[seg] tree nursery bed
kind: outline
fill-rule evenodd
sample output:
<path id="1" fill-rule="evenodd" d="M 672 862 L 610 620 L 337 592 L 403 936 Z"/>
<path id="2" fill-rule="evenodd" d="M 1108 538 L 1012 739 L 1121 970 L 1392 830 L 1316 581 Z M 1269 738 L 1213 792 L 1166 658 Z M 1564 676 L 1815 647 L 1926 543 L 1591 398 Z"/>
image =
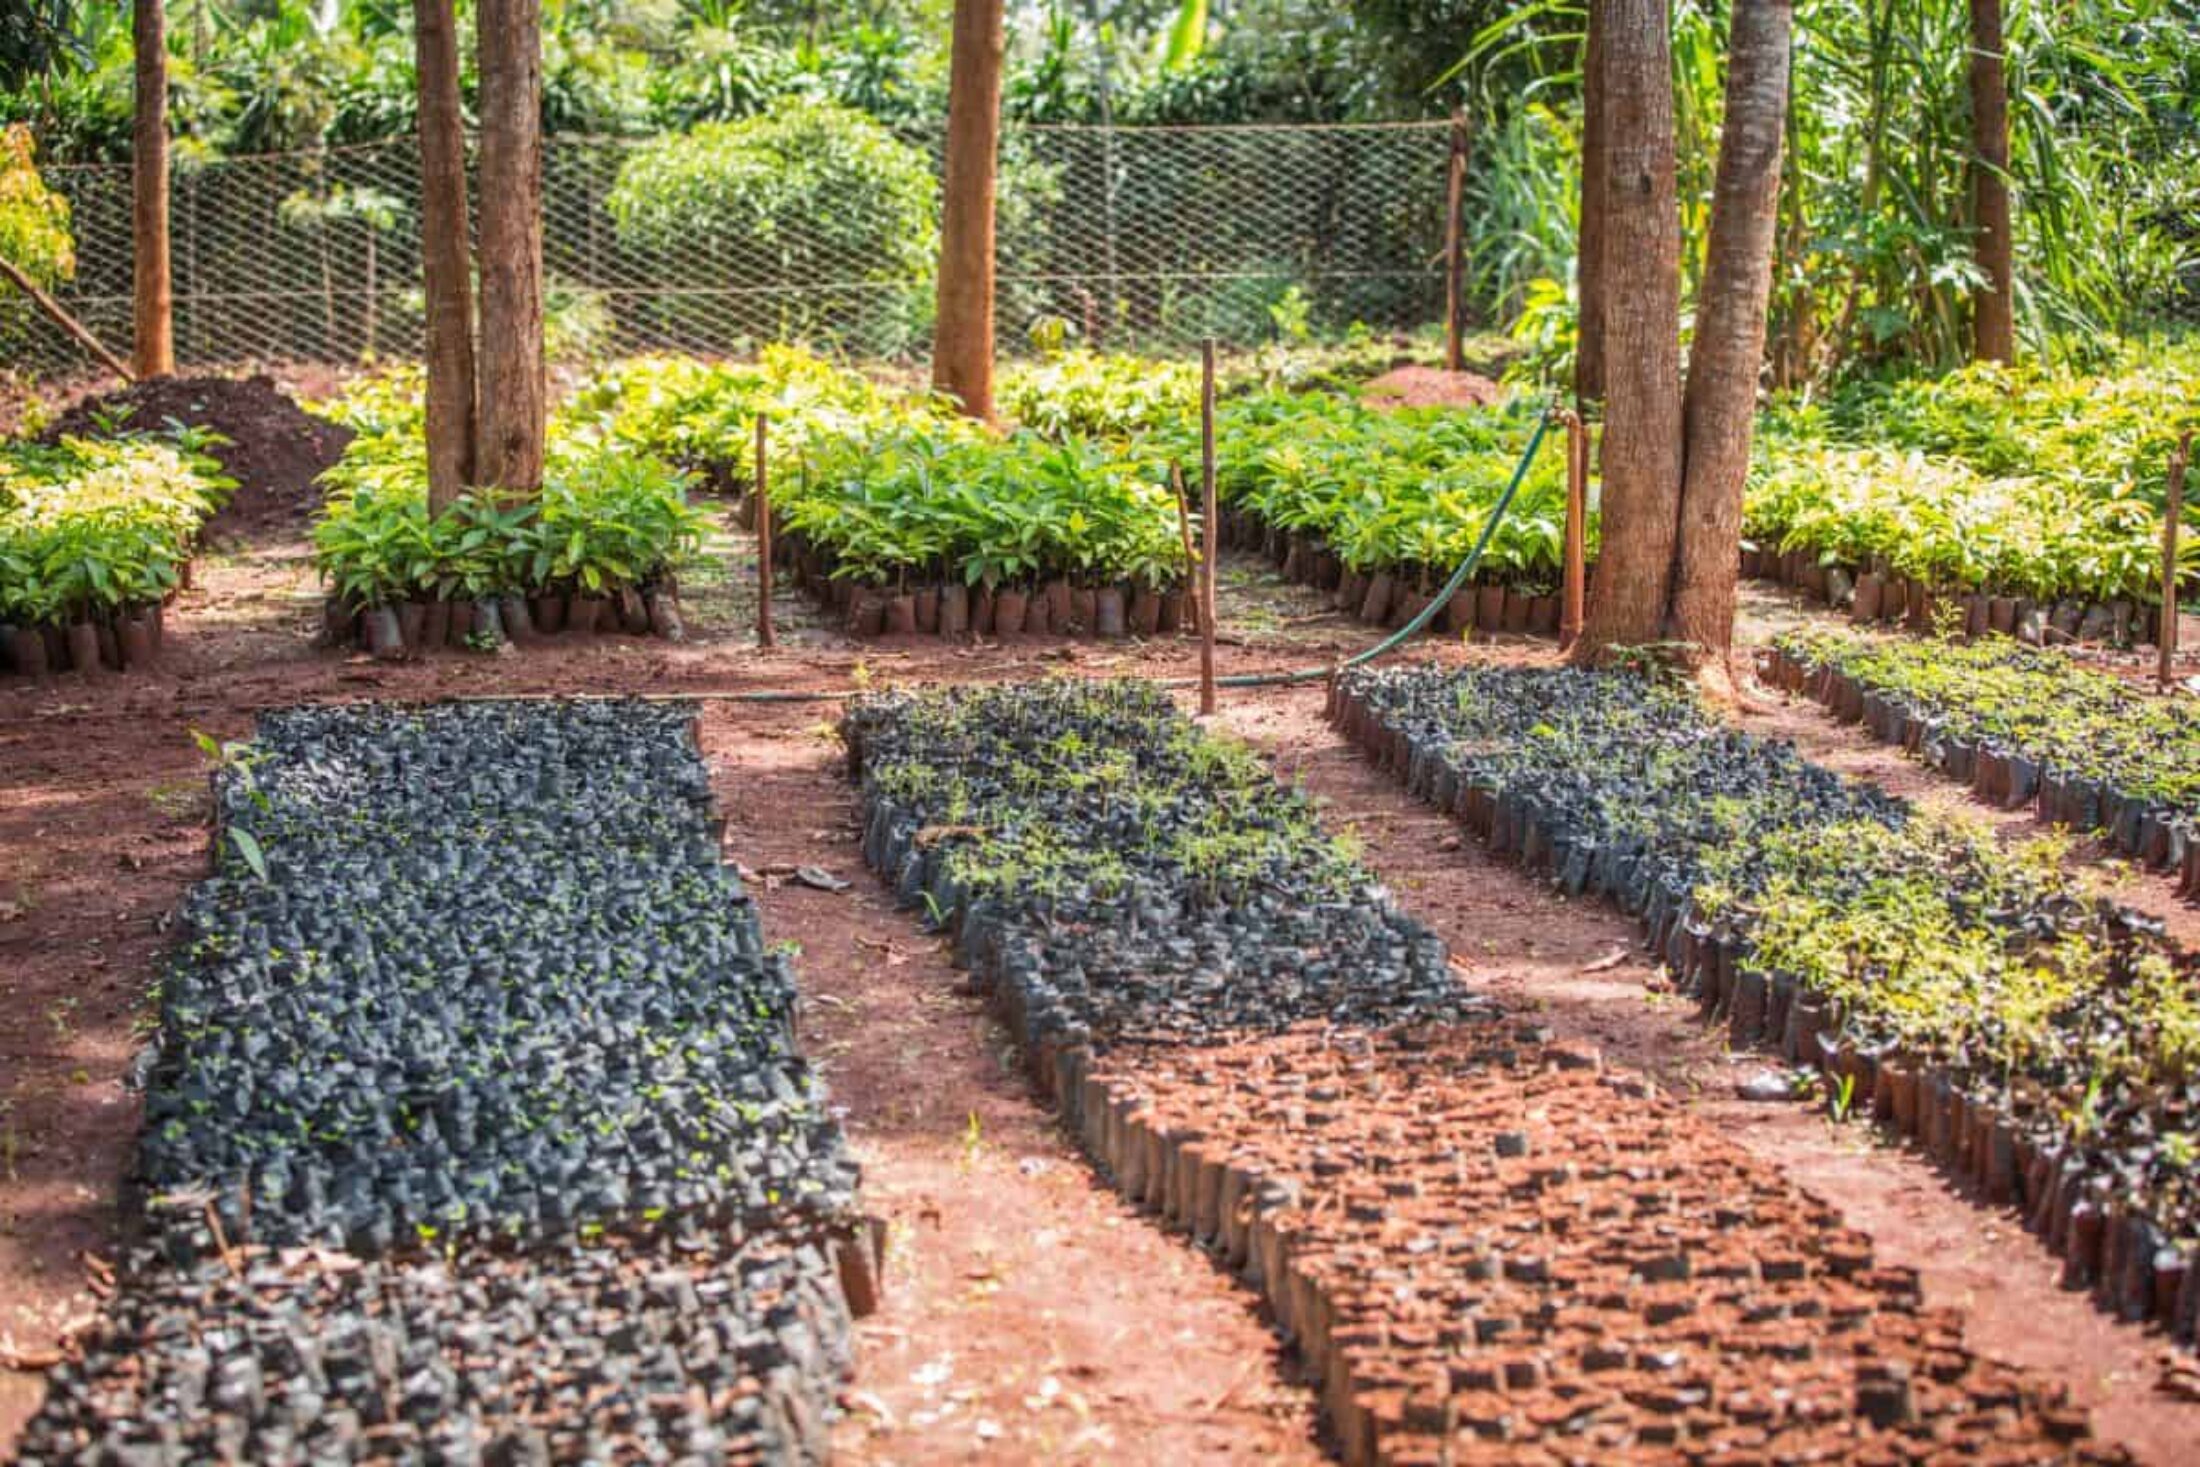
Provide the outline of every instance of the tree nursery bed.
<path id="1" fill-rule="evenodd" d="M 1737 1043 L 1764 1042 L 1826 1074 L 1842 1110 L 1888 1122 L 1993 1202 L 2014 1205 L 2106 1307 L 2190 1338 L 2199 1306 L 2189 1133 L 2194 960 L 2145 917 L 2086 896 L 2064 872 L 2052 842 L 2014 850 L 1804 762 L 1789 749 L 1725 727 L 1686 698 L 1603 674 L 1512 668 L 1359 673 L 1339 683 L 1331 712 L 1349 736 L 1404 777 L 1410 789 L 1573 892 L 1600 891 L 1645 920 L 1655 950 Z"/>
<path id="2" fill-rule="evenodd" d="M 526 1460 L 698 1454 L 757 1460 L 816 1459 L 849 1355 L 850 1314 L 876 1305 L 877 1237 L 855 1208 L 855 1167 L 794 1036 L 792 973 L 764 944 L 752 902 L 720 858 L 691 704 L 602 701 L 299 709 L 263 715 L 255 741 L 218 748 L 214 868 L 187 900 L 143 1068 L 147 1093 L 137 1174 L 146 1204 L 104 1313 L 54 1379 L 19 1448 L 26 1463 L 112 1453 L 149 1461 L 350 1459 L 450 1455 Z"/>
<path id="3" fill-rule="evenodd" d="M 1395 908 L 1349 853 L 1322 835 L 1307 805 L 1226 744 L 1199 733 L 1150 688 L 1113 683 L 876 696 L 851 707 L 844 729 L 865 801 L 865 855 L 905 901 L 944 929 L 1011 1029 L 1039 1087 L 1120 1191 L 1194 1239 L 1266 1297 L 1315 1379 L 1346 1461 L 1553 1460 L 1577 1454 L 1815 1452 L 1893 1457 L 1944 1449 L 1986 1460 L 2107 1457 L 2060 1389 L 1969 1352 L 1957 1316 L 1923 1308 L 1911 1273 L 1875 1266 L 1869 1239 L 1628 1076 L 1452 983 L 1442 942 Z"/>
<path id="4" fill-rule="evenodd" d="M 2154 868 L 2176 872 L 2181 893 L 2200 896 L 2200 714 L 2190 697 L 2149 695 L 2123 679 L 2088 669 L 2064 655 L 2005 642 L 1909 644 L 1836 632 L 1796 632 L 1780 637 L 1761 654 L 1762 674 L 1775 686 L 1812 697 L 1840 722 L 1861 724 L 1875 739 L 1894 744 L 2004 809 L 2033 806 L 2042 822 L 2105 834 L 2118 849 Z"/>

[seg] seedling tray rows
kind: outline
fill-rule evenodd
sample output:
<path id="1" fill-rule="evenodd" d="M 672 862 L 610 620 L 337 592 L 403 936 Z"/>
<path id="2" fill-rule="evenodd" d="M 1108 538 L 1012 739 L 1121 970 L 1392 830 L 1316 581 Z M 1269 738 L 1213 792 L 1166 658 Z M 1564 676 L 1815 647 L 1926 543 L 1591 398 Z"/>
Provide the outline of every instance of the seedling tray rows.
<path id="1" fill-rule="evenodd" d="M 192 892 L 164 986 L 139 1162 L 147 1213 L 114 1310 L 87 1356 L 63 1372 L 25 1449 L 31 1460 L 74 1459 L 81 1448 L 148 1447 L 151 1460 L 500 1456 L 511 1461 L 710 1456 L 779 1461 L 811 1454 L 848 1359 L 848 1309 L 872 1305 L 877 1237 L 854 1213 L 855 1164 L 792 1035 L 793 980 L 783 958 L 766 952 L 753 904 L 722 861 L 691 706 L 625 702 L 307 708 L 264 716 L 256 743 L 220 751 L 215 871 Z"/>
<path id="2" fill-rule="evenodd" d="M 2190 1147 L 2200 1099 L 2195 1093 L 2196 965 L 2139 917 L 2082 895 L 2048 847 L 2005 852 L 1989 833 L 1935 819 L 1722 724 L 1682 695 L 1618 674 L 1490 668 L 1353 673 L 1336 686 L 1331 712 L 1352 738 L 1403 776 L 1414 793 L 1458 814 L 1476 833 L 1575 891 L 1597 890 L 1643 918 L 1656 952 L 1740 1043 L 1764 1042 L 1825 1071 L 1838 1107 L 1887 1120 L 1995 1202 L 2015 1205 L 2107 1307 L 2191 1335 L 2200 1316 L 2200 1208 Z"/>
<path id="3" fill-rule="evenodd" d="M 1912 1275 L 1876 1268 L 1868 1241 L 1630 1077 L 1604 1074 L 1594 1052 L 1560 1047 L 1449 982 L 1441 942 L 1394 909 L 1259 762 L 1197 733 L 1150 687 L 1066 683 L 865 699 L 844 725 L 867 816 L 866 855 L 907 901 L 954 934 L 959 955 L 1017 1033 L 1037 1081 L 1114 1184 L 1262 1292 L 1318 1379 L 1339 1447 L 1349 1463 L 1574 1460 L 1632 1454 L 1906 1456 L 1942 1449 L 2012 1460 L 2095 1457 L 2084 1416 L 2056 1390 L 1970 1355 L 1954 1318 L 1921 1309 Z"/>
<path id="4" fill-rule="evenodd" d="M 2032 804 L 2043 822 L 2104 833 L 2122 850 L 2154 867 L 2177 871 L 2186 895 L 2200 895 L 2200 718 L 2185 699 L 2148 696 L 2120 679 L 2083 668 L 2064 655 L 2000 642 L 1907 644 L 1838 633 L 1795 633 L 1782 638 L 1762 656 L 1768 682 L 1819 701 L 1840 721 L 1860 724 L 1883 743 L 1897 744 L 1947 775 L 1971 785 L 1980 798 L 2010 809 Z"/>

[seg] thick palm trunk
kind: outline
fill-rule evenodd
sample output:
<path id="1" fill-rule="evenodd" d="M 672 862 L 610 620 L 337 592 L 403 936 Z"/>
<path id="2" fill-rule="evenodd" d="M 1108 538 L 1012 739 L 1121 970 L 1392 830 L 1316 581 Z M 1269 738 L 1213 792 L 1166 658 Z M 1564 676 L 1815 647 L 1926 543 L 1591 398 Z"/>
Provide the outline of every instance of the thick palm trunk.
<path id="1" fill-rule="evenodd" d="M 1606 103 L 1602 75 L 1602 42 L 1604 0 L 1589 0 L 1582 56 L 1583 114 L 1581 183 L 1576 266 L 1577 325 L 1575 391 L 1578 404 L 1600 400 L 1605 394 L 1604 349 L 1604 232 L 1607 149 Z"/>
<path id="2" fill-rule="evenodd" d="M 540 124 L 541 48 L 539 0 L 480 0 L 477 9 L 480 131 L 480 338 L 475 469 L 480 482 L 526 496 L 540 491 L 543 473 L 547 404 L 543 327 L 542 168 Z"/>
<path id="3" fill-rule="evenodd" d="M 458 46 L 452 0 L 414 0 L 422 190 L 421 200 L 426 372 L 425 406 L 430 505 L 437 512 L 451 505 L 473 480 L 476 409 L 468 212 Z"/>
<path id="4" fill-rule="evenodd" d="M 173 308 L 169 218 L 169 181 L 166 112 L 167 66 L 163 0 L 133 0 L 134 83 L 133 154 L 133 305 L 135 373 L 141 380 L 174 373 Z"/>
<path id="5" fill-rule="evenodd" d="M 1782 147 L 1789 86 L 1792 0 L 1735 0 L 1730 31 L 1726 101 L 1703 281 L 1700 287 L 1683 411 L 1684 458 L 1671 636 L 1697 649 L 1693 655 L 1723 668 L 1731 649 L 1743 500 L 1765 331 L 1780 188 Z"/>
<path id="6" fill-rule="evenodd" d="M 2015 356 L 2012 217 L 2007 176 L 2009 149 L 2002 0 L 1970 0 L 1971 46 L 1969 61 L 1969 84 L 1974 140 L 1971 187 L 1977 262 L 1986 280 L 1974 298 L 1973 356 L 1975 360 L 2012 361 Z"/>
<path id="7" fill-rule="evenodd" d="M 1601 66 L 1608 173 L 1603 194 L 1602 264 L 1606 425 L 1603 449 L 1602 551 L 1576 657 L 1595 661 L 1616 647 L 1654 642 L 1663 637 L 1678 516 L 1681 463 L 1681 396 L 1679 370 L 1679 251 L 1670 42 L 1664 0 L 1607 0 L 1601 7 Z"/>
<path id="8" fill-rule="evenodd" d="M 996 179 L 1003 42 L 1003 0 L 957 0 L 954 7 L 949 104 L 933 369 L 933 387 L 954 397 L 968 416 L 988 421 L 994 417 L 995 257 Z"/>

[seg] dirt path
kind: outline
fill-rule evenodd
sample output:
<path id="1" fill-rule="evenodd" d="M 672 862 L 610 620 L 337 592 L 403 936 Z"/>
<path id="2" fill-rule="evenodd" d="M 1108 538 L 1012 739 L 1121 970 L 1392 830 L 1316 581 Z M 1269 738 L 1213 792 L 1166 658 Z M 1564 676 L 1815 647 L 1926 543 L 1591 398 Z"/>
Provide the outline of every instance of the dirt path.
<path id="1" fill-rule="evenodd" d="M 1324 720 L 1319 689 L 1227 703 L 1221 722 L 1268 753 L 1281 771 L 1327 802 L 1327 823 L 1362 837 L 1366 858 L 1407 908 L 1448 939 L 1463 980 L 1541 1017 L 1561 1039 L 1585 1039 L 1688 1099 L 1692 1111 L 1810 1191 L 1841 1207 L 1849 1223 L 1871 1234 L 1882 1262 L 1918 1269 L 1928 1301 L 1970 1311 L 1969 1343 L 1983 1353 L 2041 1370 L 2071 1383 L 2103 1436 L 2156 1463 L 2182 1462 L 2200 1436 L 2200 1404 L 2156 1390 L 2166 1346 L 2160 1335 L 2117 1324 L 2080 1294 L 2057 1286 L 2057 1266 L 2010 1213 L 1989 1211 L 1962 1195 L 1922 1159 L 1879 1142 L 1864 1125 L 1834 1127 L 1810 1104 L 1737 1099 L 1736 1083 L 1777 1068 L 1765 1055 L 1727 1052 L 1722 1031 L 1699 1023 L 1692 1004 L 1668 994 L 1640 948 L 1638 924 L 1598 900 L 1572 898 L 1492 857 L 1454 821 L 1409 798 L 1397 782 L 1338 741 Z"/>
<path id="2" fill-rule="evenodd" d="M 805 1047 L 822 1068 L 862 1165 L 865 1206 L 891 1225 L 885 1309 L 860 1327 L 859 1381 L 835 1444 L 844 1460 L 871 1463 L 957 1462 L 985 1450 L 1012 1461 L 1318 1461 L 1312 1394 L 1289 1377 L 1275 1335 L 1255 1317 L 1252 1296 L 1107 1192 L 1029 1090 L 1010 1044 L 936 940 L 924 936 L 860 861 L 852 792 L 835 745 L 807 718 L 713 708 L 705 718 L 705 743 L 728 817 L 728 854 L 754 870 L 768 938 L 798 943 Z M 789 879 L 805 863 L 851 883 L 845 892 L 825 893 Z"/>

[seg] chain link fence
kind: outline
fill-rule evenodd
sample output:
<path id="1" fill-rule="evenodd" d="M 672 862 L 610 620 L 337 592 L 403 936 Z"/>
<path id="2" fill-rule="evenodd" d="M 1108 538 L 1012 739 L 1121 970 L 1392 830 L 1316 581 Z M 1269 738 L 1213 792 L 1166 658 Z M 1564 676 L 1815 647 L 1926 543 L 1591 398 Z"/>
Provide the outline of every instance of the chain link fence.
<path id="1" fill-rule="evenodd" d="M 1405 329 L 1441 318 L 1447 123 L 1149 128 L 1071 126 L 1012 128 L 1003 139 L 997 313 L 1003 349 L 1020 350 L 1039 324 L 1059 317 L 1084 339 L 1109 347 L 1176 350 L 1208 334 L 1234 345 L 1253 345 L 1294 324 Z M 406 137 L 383 143 L 177 166 L 171 198 L 175 328 L 179 363 L 199 368 L 271 361 L 342 363 L 416 356 L 420 348 L 418 148 Z M 851 220 L 816 219 L 766 238 L 696 231 L 669 238 L 622 229 L 608 204 L 624 168 L 651 140 L 556 138 L 545 146 L 545 246 L 550 347 L 562 355 L 668 349 L 737 354 L 769 340 L 800 339 L 879 357 L 921 353 L 929 336 L 931 280 L 882 269 Z M 131 208 L 127 165 L 51 167 L 48 181 L 71 201 L 78 252 L 78 276 L 55 295 L 101 339 L 127 354 L 131 316 Z M 23 371 L 79 366 L 83 355 L 56 327 L 13 302 L 0 322 L 0 354 Z M 937 136 L 911 140 L 939 173 Z"/>

